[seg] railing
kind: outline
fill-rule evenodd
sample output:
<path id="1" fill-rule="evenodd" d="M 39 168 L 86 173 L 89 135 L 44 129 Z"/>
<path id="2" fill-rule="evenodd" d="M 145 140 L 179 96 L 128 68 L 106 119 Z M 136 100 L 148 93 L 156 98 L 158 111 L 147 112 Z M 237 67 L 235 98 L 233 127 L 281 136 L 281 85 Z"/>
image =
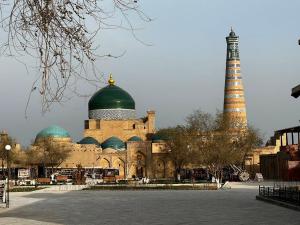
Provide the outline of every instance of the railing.
<path id="1" fill-rule="evenodd" d="M 299 186 L 287 187 L 275 187 L 277 186 L 271 187 L 259 186 L 259 196 L 262 196 L 268 198 L 286 202 L 297 205 L 300 205 L 300 191 Z"/>

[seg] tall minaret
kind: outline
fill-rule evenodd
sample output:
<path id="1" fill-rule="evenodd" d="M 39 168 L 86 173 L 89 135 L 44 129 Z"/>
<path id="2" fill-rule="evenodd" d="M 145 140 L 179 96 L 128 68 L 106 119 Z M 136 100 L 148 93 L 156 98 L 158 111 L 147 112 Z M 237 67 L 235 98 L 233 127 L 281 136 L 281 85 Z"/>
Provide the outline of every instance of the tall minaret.
<path id="1" fill-rule="evenodd" d="M 246 127 L 247 125 L 246 105 L 245 102 L 244 91 L 241 74 L 240 65 L 239 51 L 238 42 L 239 38 L 232 29 L 228 37 L 226 37 L 227 46 L 226 69 L 225 80 L 224 103 L 224 114 L 228 119 L 230 124 L 235 127 Z"/>

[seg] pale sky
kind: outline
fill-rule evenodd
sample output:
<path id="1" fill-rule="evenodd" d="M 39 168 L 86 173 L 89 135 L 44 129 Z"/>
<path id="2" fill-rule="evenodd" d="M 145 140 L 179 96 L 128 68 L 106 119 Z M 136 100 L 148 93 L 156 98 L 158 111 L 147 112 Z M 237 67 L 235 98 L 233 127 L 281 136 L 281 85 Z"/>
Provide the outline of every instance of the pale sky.
<path id="1" fill-rule="evenodd" d="M 299 116 L 300 99 L 295 99 L 290 96 L 292 87 L 300 83 L 300 47 L 296 42 L 300 38 L 299 17 L 300 1 L 296 0 L 283 1 L 279 0 L 213 0 L 191 0 L 187 1 L 169 0 L 140 0 L 144 10 L 154 21 L 147 24 L 136 23 L 143 28 L 137 32 L 137 37 L 153 46 L 146 46 L 136 41 L 130 33 L 123 30 L 108 30 L 97 40 L 102 44 L 101 51 L 106 51 L 117 54 L 126 50 L 126 54 L 122 57 L 117 59 L 103 59 L 98 62 L 98 67 L 105 74 L 113 73 L 117 85 L 128 91 L 135 100 L 138 116 L 144 116 L 149 108 L 157 112 L 157 127 L 160 128 L 183 123 L 186 116 L 196 109 L 213 113 L 218 109 L 223 109 L 226 48 L 225 38 L 230 31 L 231 25 L 240 39 L 240 48 L 241 68 L 245 90 L 248 118 L 249 123 L 260 129 L 267 139 L 275 130 L 299 125 L 300 115 Z M 0 62 L 1 69 L 0 82 L 0 130 L 5 129 L 22 144 L 27 145 L 41 129 L 54 124 L 65 128 L 70 134 L 74 141 L 79 141 L 82 137 L 84 120 L 88 118 L 87 99 L 74 96 L 71 100 L 61 105 L 53 105 L 51 111 L 42 116 L 40 102 L 38 94 L 33 96 L 30 106 L 27 120 L 24 113 L 28 94 L 33 81 L 36 76 L 35 70 L 27 73 L 23 65 L 12 59 L 1 57 Z M 93 93 L 96 89 L 83 85 L 86 92 Z M 1 39 L 5 38 L 2 32 Z"/>

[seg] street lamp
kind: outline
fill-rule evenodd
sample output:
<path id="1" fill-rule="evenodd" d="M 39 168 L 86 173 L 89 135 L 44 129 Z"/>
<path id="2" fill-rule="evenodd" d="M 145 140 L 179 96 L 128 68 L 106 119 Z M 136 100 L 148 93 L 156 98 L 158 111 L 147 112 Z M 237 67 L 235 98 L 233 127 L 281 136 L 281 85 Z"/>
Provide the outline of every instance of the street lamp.
<path id="1" fill-rule="evenodd" d="M 9 208 L 9 182 L 10 174 L 9 159 L 9 153 L 12 148 L 11 145 L 7 144 L 8 145 L 5 145 L 6 154 L 7 158 L 6 156 L 7 160 L 7 174 L 8 172 L 7 177 L 7 188 L 6 192 L 7 190 L 6 203 L 6 207 Z"/>

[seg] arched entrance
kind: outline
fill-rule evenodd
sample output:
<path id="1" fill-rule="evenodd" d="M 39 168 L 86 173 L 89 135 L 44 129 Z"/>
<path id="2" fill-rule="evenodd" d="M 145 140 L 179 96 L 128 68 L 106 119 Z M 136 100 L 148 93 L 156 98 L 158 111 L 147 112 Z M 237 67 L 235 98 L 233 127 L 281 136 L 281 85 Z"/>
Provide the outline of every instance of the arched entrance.
<path id="1" fill-rule="evenodd" d="M 155 163 L 155 177 L 158 178 L 166 178 L 166 162 L 164 160 L 158 159 L 157 159 Z"/>
<path id="2" fill-rule="evenodd" d="M 136 166 L 136 177 L 141 178 L 145 177 L 147 176 L 146 169 L 146 158 L 144 154 L 140 152 L 137 153 L 136 163 L 137 161 Z"/>
<path id="3" fill-rule="evenodd" d="M 110 163 L 108 159 L 104 158 L 103 157 L 100 161 L 100 168 L 105 169 L 111 168 L 110 167 Z"/>
<path id="4" fill-rule="evenodd" d="M 112 167 L 115 169 L 118 169 L 119 171 L 119 179 L 124 179 L 125 177 L 125 165 L 124 161 L 119 158 L 118 158 L 114 160 L 113 163 Z"/>

